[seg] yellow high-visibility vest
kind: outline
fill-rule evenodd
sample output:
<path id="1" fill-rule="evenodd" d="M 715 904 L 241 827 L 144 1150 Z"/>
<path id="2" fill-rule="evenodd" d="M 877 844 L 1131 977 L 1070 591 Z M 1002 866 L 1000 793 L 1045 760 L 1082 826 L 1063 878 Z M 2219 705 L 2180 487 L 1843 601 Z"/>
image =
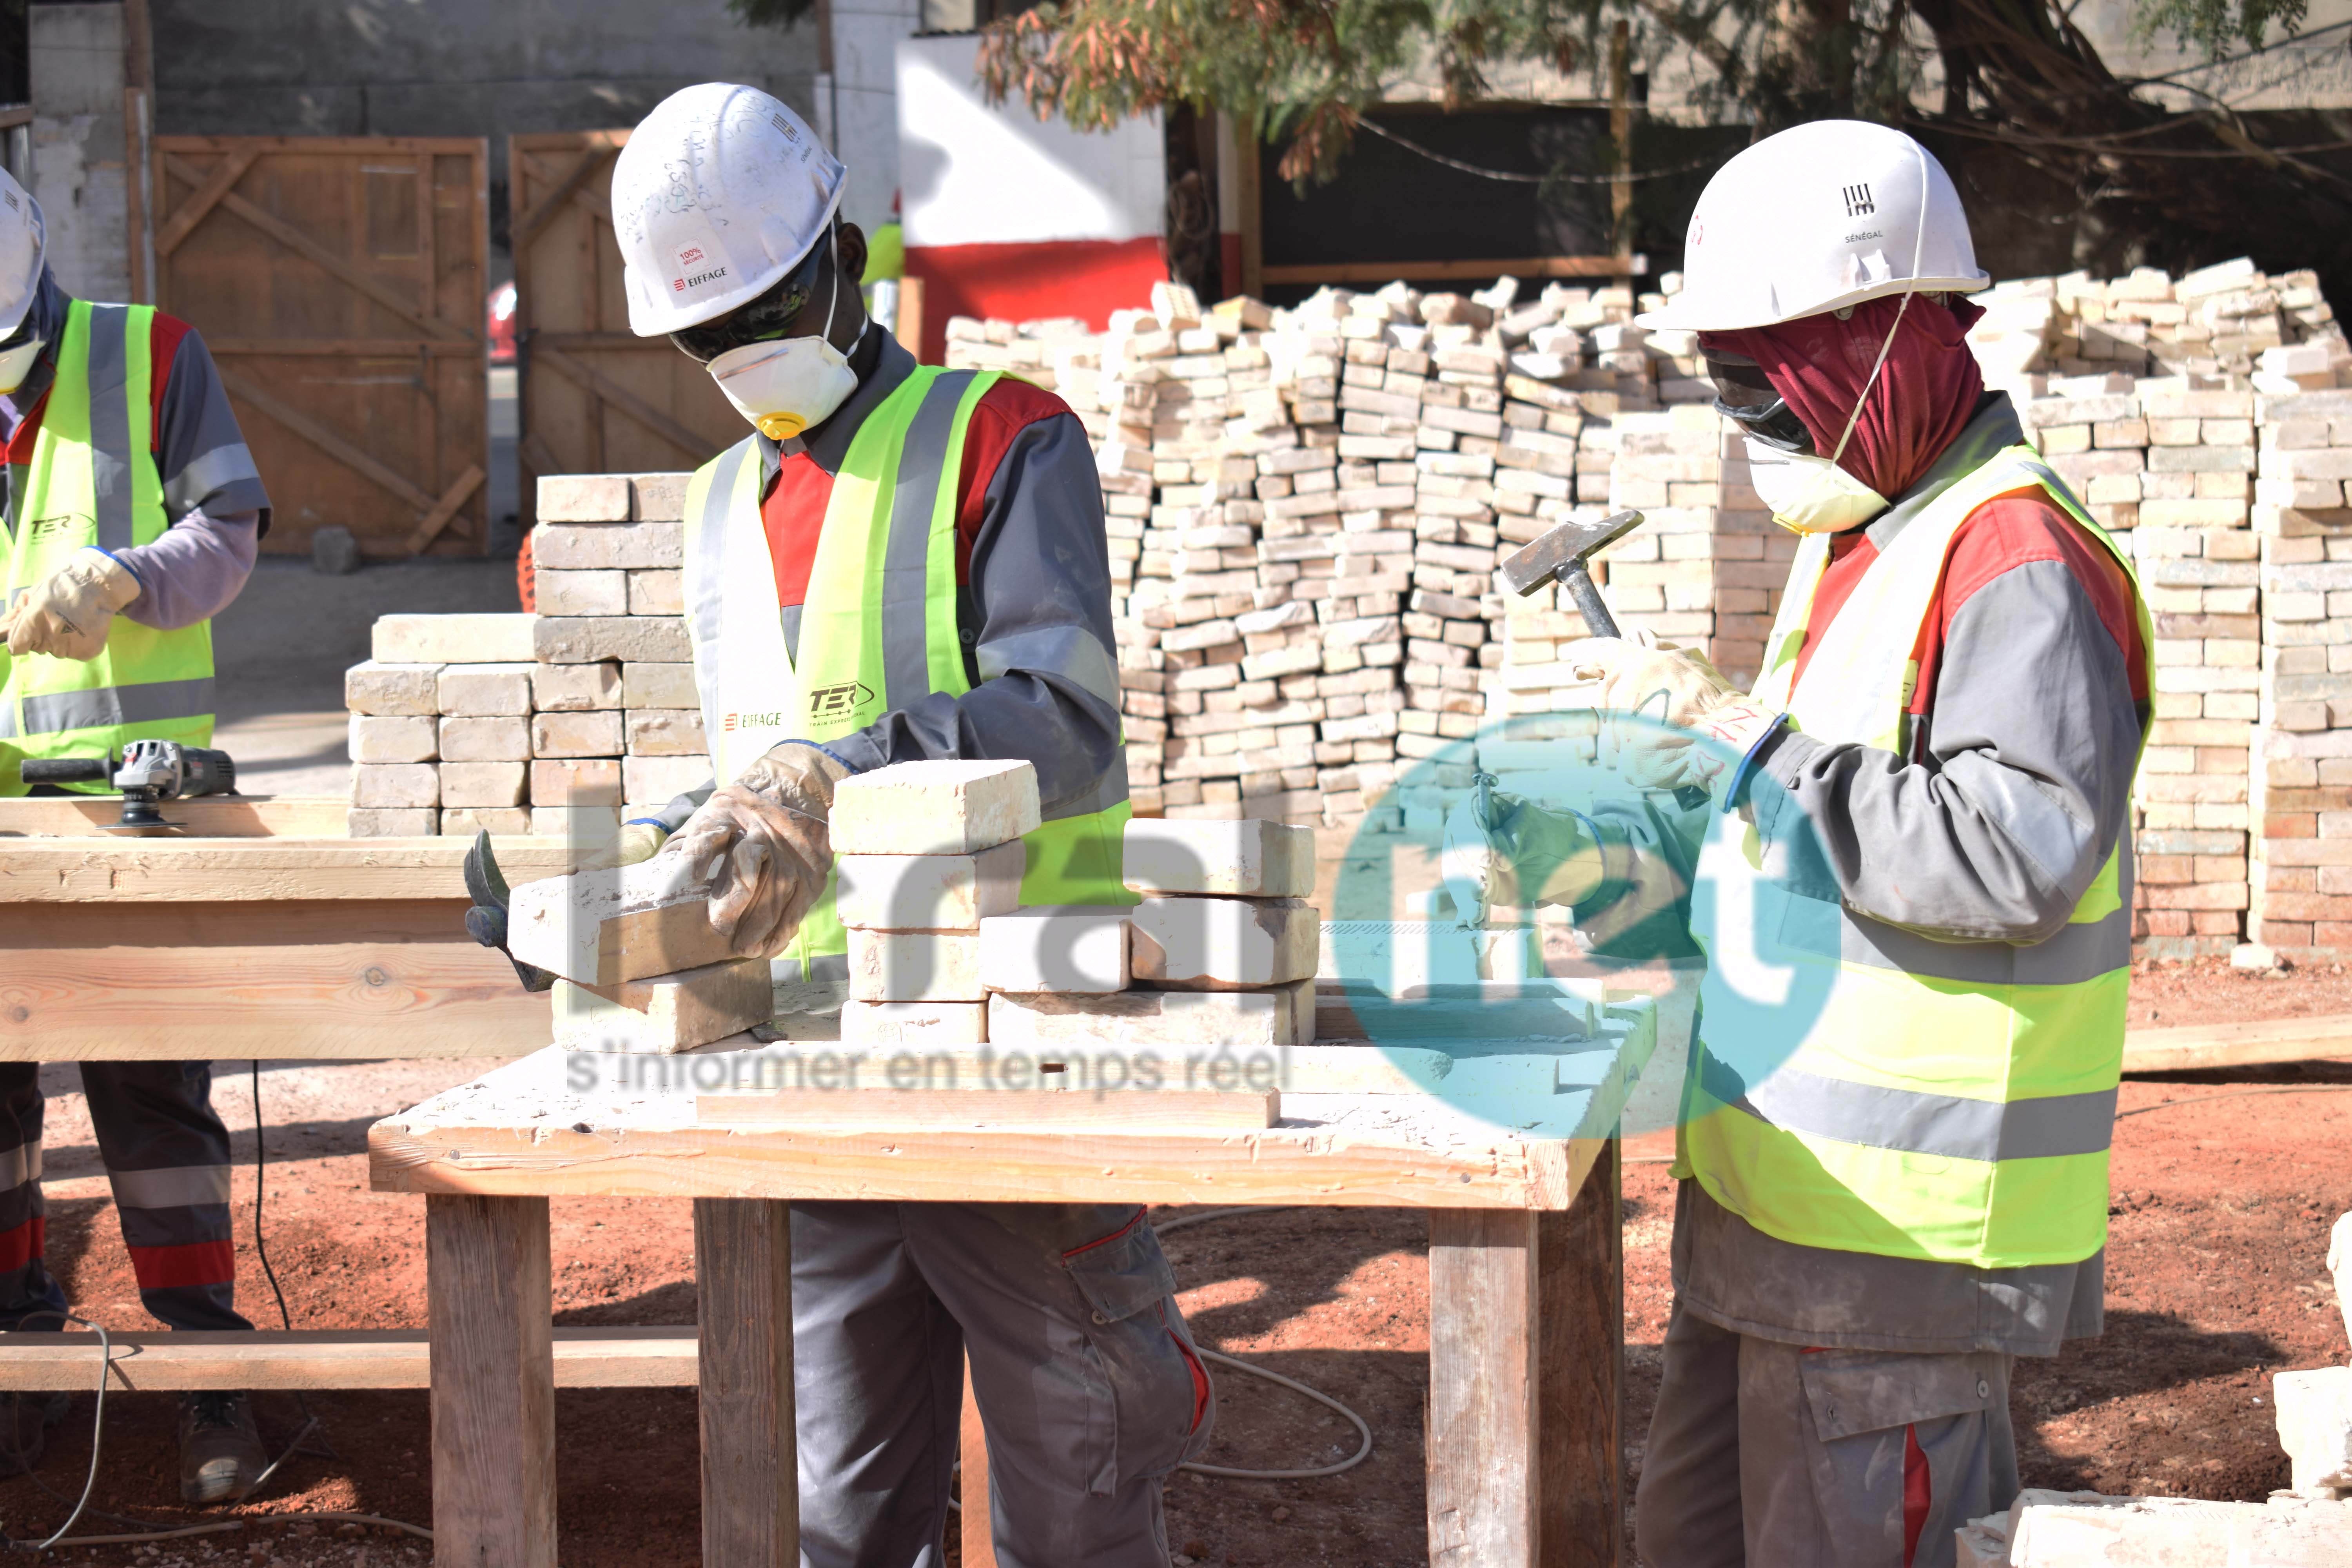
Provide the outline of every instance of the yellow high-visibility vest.
<path id="1" fill-rule="evenodd" d="M 2116 844 L 2060 932 L 2038 943 L 1936 941 L 1809 898 L 1790 899 L 1785 930 L 1802 929 L 1812 994 L 1826 999 L 1782 1060 L 1761 1059 L 1740 1040 L 1695 1047 L 1676 1164 L 1730 1211 L 1779 1239 L 1824 1248 L 1999 1268 L 2082 1261 L 2105 1244 L 2109 1143 L 2122 1056 L 2131 936 L 2126 844 Z M 1810 535 L 1799 548 L 1754 695 L 1786 710 L 1806 735 L 1906 753 L 1907 709 L 1919 674 L 1914 655 L 1956 531 L 1981 502 L 2036 484 L 2116 558 L 2131 584 L 2143 647 L 2153 647 L 2153 626 L 2129 562 L 2032 447 L 2002 449 L 1927 505 L 1868 568 L 1810 656 L 1802 683 L 1792 682 L 1814 593 L 1830 559 L 1830 535 Z"/>
<path id="2" fill-rule="evenodd" d="M 685 501 L 684 612 L 716 779 L 723 785 L 780 741 L 838 739 L 936 691 L 958 696 L 971 689 L 957 614 L 955 527 L 963 447 L 971 416 L 998 374 L 919 367 L 864 419 L 835 479 L 794 640 L 786 638 L 761 503 L 761 463 L 756 439 L 748 437 L 695 472 Z M 1134 903 L 1121 876 L 1121 841 L 1130 809 L 1123 753 L 1093 795 L 1061 808 L 1024 840 L 1028 851 L 1021 895 L 1024 904 Z M 830 882 L 783 958 L 801 963 L 847 952 Z"/>
<path id="3" fill-rule="evenodd" d="M 54 573 L 77 551 L 92 545 L 111 552 L 152 542 L 171 526 L 152 449 L 152 308 L 74 301 L 56 346 L 56 370 L 26 472 L 16 537 L 8 549 L 5 586 L 10 601 Z M 14 658 L 0 645 L 0 795 L 23 795 L 20 760 L 117 752 L 139 738 L 209 745 L 214 727 L 214 669 L 209 622 L 163 631 L 117 616 L 99 657 L 85 661 L 38 654 Z M 108 784 L 64 787 L 106 792 Z"/>

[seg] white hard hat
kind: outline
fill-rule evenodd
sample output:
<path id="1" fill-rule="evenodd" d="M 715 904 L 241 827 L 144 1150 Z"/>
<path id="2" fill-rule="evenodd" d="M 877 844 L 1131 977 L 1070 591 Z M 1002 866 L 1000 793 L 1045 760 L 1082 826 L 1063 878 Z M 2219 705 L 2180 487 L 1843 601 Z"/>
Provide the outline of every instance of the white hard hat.
<path id="1" fill-rule="evenodd" d="M 841 199 L 845 171 L 800 117 L 775 98 L 752 88 L 712 82 L 682 89 L 662 101 L 637 126 L 615 160 L 610 205 L 622 254 L 631 329 L 639 336 L 656 336 L 712 321 L 757 298 L 794 268 L 825 233 Z"/>
<path id="2" fill-rule="evenodd" d="M 1682 289 L 1659 310 L 1635 318 L 1643 327 L 1707 331 L 1767 326 L 1908 291 L 1975 291 L 1991 281 L 1976 263 L 1966 216 L 1948 174 L 1919 142 L 1897 130 L 1861 121 L 1822 121 L 1795 126 L 1746 148 L 1717 172 L 1699 198 L 1688 228 Z"/>
<path id="3" fill-rule="evenodd" d="M 45 247 L 45 221 L 38 203 L 4 169 L 0 169 L 0 339 L 13 333 L 26 316 L 37 293 L 44 268 Z"/>

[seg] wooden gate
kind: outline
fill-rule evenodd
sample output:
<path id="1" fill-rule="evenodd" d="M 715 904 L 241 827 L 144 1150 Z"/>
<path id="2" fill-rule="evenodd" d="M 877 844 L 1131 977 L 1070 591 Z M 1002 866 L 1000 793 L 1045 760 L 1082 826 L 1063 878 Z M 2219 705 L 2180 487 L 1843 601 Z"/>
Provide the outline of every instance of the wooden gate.
<path id="1" fill-rule="evenodd" d="M 513 135 L 509 144 L 520 363 L 521 503 L 526 522 L 530 521 L 536 476 L 559 473 L 671 471 L 697 467 L 742 437 L 743 424 L 700 365 L 686 358 L 664 336 L 643 340 L 631 333 L 609 204 L 612 167 L 627 131 Z"/>
<path id="2" fill-rule="evenodd" d="M 275 509 L 266 550 L 306 553 L 316 529 L 339 524 L 351 530 L 368 556 L 478 553 L 488 548 L 488 395 L 484 320 L 487 234 L 486 142 L 480 139 L 213 137 L 154 138 L 156 304 L 198 328 L 214 354 Z"/>

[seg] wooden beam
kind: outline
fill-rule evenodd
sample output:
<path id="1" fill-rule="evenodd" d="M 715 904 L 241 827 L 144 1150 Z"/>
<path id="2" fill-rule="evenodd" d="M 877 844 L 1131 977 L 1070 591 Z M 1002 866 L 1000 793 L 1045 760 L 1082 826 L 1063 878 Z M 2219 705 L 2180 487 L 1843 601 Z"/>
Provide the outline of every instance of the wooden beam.
<path id="1" fill-rule="evenodd" d="M 1646 271 L 1645 256 L 1528 257 L 1496 260 L 1393 261 L 1269 266 L 1263 268 L 1264 283 L 1305 285 L 1383 283 L 1400 279 L 1465 281 L 1491 279 L 1506 275 L 1522 278 L 1612 278 L 1631 271 Z"/>
<path id="2" fill-rule="evenodd" d="M 546 1199 L 436 1196 L 428 1200 L 426 1219 L 433 1509 L 436 1563 L 488 1568 L 557 1568 L 551 1268 Z"/>
<path id="3" fill-rule="evenodd" d="M 474 943 L 461 926 L 467 901 L 463 897 L 400 902 L 289 900 L 276 903 L 0 904 L 0 1061 L 174 1059 L 223 1056 L 329 1059 L 397 1058 L 509 1058 L 541 1047 L 552 1034 L 549 996 L 525 993 L 504 955 Z"/>
<path id="4" fill-rule="evenodd" d="M 1538 1524 L 1541 1568 L 1619 1568 L 1623 1536 L 1622 1404 L 1624 1317 L 1620 1145 L 1612 1140 L 1569 1212 L 1537 1215 L 1538 1329 Z"/>
<path id="5" fill-rule="evenodd" d="M 200 222 L 205 218 L 261 155 L 258 149 L 246 148 L 226 154 L 197 184 L 188 199 L 173 211 L 156 234 L 155 247 L 159 258 L 170 257 Z"/>
<path id="6" fill-rule="evenodd" d="M 556 349 L 543 348 L 534 341 L 529 351 L 533 363 L 542 363 L 613 405 L 699 463 L 711 456 L 713 443 L 598 370 Z"/>
<path id="7" fill-rule="evenodd" d="M 373 136 L 341 137 L 298 135 L 259 136 L 173 135 L 157 137 L 158 150 L 167 154 L 187 153 L 205 156 L 253 145 L 265 153 L 370 154 L 412 154 L 473 155 L 484 153 L 485 140 L 475 137 L 436 137 Z"/>
<path id="8" fill-rule="evenodd" d="M 1429 1560 L 1434 1568 L 1538 1568 L 1538 1494 L 1539 1486 L 1538 1400 L 1542 1371 L 1537 1355 L 1542 1334 L 1538 1290 L 1537 1218 L 1530 1213 L 1486 1209 L 1432 1209 L 1429 1263 L 1430 1371 L 1426 1485 Z"/>
<path id="9" fill-rule="evenodd" d="M 328 1330 L 324 1331 L 184 1331 L 110 1334 L 111 1387 L 133 1391 L 423 1389 L 430 1387 L 429 1337 L 425 1330 Z M 552 1329 L 553 1380 L 557 1388 L 694 1387 L 699 1366 L 695 1327 L 614 1326 Z M 0 1392 L 89 1392 L 94 1384 L 100 1343 L 93 1332 L 13 1332 L 0 1346 Z"/>
<path id="10" fill-rule="evenodd" d="M 218 842 L 197 838 L 120 840 L 31 840 L 0 845 L 0 909 L 13 903 L 74 904 L 99 902 L 277 902 L 291 900 L 412 900 L 464 899 L 462 863 L 471 841 L 461 837 L 355 839 L 256 839 Z M 494 840 L 496 856 L 511 886 L 563 873 L 574 851 L 560 838 L 514 835 Z"/>
<path id="11" fill-rule="evenodd" d="M 394 289 L 377 280 L 293 225 L 231 191 L 221 194 L 218 205 L 399 317 L 436 337 L 478 341 L 478 334 L 420 311 Z M 166 163 L 174 174 L 195 184 L 200 176 L 183 161 L 166 156 Z"/>
<path id="12" fill-rule="evenodd" d="M 795 1568 L 799 1563 L 790 1219 L 788 1204 L 759 1199 L 702 1198 L 693 1202 L 700 1361 L 708 1371 L 699 1391 L 703 1562 L 712 1568 Z"/>
<path id="13" fill-rule="evenodd" d="M 1630 93 L 1630 47 L 1628 24 L 1622 19 L 1612 24 L 1608 63 L 1610 77 L 1610 132 L 1615 151 L 1616 174 L 1628 174 L 1632 172 L 1631 142 L 1633 113 Z M 1621 179 L 1611 184 L 1612 243 L 1618 257 L 1630 258 L 1633 241 L 1631 216 L 1633 192 L 1631 181 Z M 1616 280 L 1629 287 L 1633 279 L 1628 272 L 1620 271 Z"/>
<path id="14" fill-rule="evenodd" d="M 422 517 L 430 513 L 436 500 L 355 445 L 268 392 L 247 377 L 226 367 L 215 365 L 224 385 L 236 397 L 405 502 Z"/>
<path id="15" fill-rule="evenodd" d="M 901 1090 L 866 1087 L 850 1091 L 806 1089 L 769 1095 L 706 1095 L 697 1099 L 697 1121 L 715 1125 L 795 1125 L 804 1127 L 1038 1127 L 1161 1131 L 1267 1128 L 1280 1120 L 1280 1091 L 1259 1093 L 1175 1090 L 1092 1093 L 1084 1090 L 992 1089 L 976 1084 L 970 1089 Z"/>
<path id="16" fill-rule="evenodd" d="M 343 835 L 347 823 L 350 803 L 340 797 L 213 796 L 174 801 L 165 808 L 169 819 L 180 825 L 181 831 L 159 830 L 121 836 L 105 830 L 121 818 L 121 804 L 118 796 L 61 795 L 0 799 L 0 862 L 12 851 L 5 840 L 19 837 L 96 837 L 101 842 L 149 842 L 158 838 L 331 837 Z"/>
<path id="17" fill-rule="evenodd" d="M 959 1488 L 959 1533 L 962 1568 L 998 1568 L 992 1532 L 992 1507 L 985 1427 L 978 1407 L 968 1352 L 964 1363 L 960 1441 L 961 1466 Z"/>
<path id="18" fill-rule="evenodd" d="M 2352 1057 L 2352 1013 L 2319 1016 L 2159 1028 L 2134 1027 L 2126 1035 L 2123 1071 L 2126 1073 L 2174 1072 Z"/>
<path id="19" fill-rule="evenodd" d="M 483 483 L 487 476 L 479 465 L 470 465 L 444 493 L 407 541 L 407 552 L 412 555 L 422 553 Z"/>
<path id="20" fill-rule="evenodd" d="M 1236 152 L 1236 195 L 1241 247 L 1241 293 L 1250 297 L 1262 296 L 1268 279 L 1264 263 L 1262 167 L 1263 147 L 1253 128 L 1244 118 L 1233 121 Z"/>
<path id="21" fill-rule="evenodd" d="M 224 356 L 374 358 L 415 361 L 420 354 L 436 357 L 469 356 L 479 352 L 478 344 L 456 340 L 405 337 L 271 339 L 230 337 L 205 341 L 216 358 Z"/>
<path id="22" fill-rule="evenodd" d="M 32 125 L 36 115 L 35 110 L 27 103 L 0 108 L 0 131 Z"/>

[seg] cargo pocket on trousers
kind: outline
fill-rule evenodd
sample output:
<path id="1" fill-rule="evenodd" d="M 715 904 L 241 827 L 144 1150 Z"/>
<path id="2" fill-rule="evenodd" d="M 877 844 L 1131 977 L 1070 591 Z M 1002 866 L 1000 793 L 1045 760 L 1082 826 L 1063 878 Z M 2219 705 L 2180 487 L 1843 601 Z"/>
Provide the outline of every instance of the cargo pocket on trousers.
<path id="1" fill-rule="evenodd" d="M 1934 1496 L 1926 1449 L 1958 1459 L 1933 1467 L 1946 1488 L 1969 1468 L 1965 1453 L 1984 1444 L 1988 1415 L 2007 1391 L 1999 1354 L 1913 1354 L 1871 1351 L 1812 1351 L 1796 1358 L 1817 1446 L 1809 1459 L 1817 1503 L 1839 1563 L 1860 1568 L 1901 1568 L 1937 1515 L 1948 1510 L 1954 1500 Z"/>
<path id="2" fill-rule="evenodd" d="M 1064 1254 L 1063 1260 L 1092 1320 L 1085 1327 L 1108 1399 L 1089 1401 L 1088 1489 L 1106 1495 L 1136 1478 L 1164 1474 L 1181 1461 L 1206 1408 L 1205 1374 L 1167 1321 L 1176 1288 L 1173 1272 L 1140 1211 L 1120 1230 Z"/>

